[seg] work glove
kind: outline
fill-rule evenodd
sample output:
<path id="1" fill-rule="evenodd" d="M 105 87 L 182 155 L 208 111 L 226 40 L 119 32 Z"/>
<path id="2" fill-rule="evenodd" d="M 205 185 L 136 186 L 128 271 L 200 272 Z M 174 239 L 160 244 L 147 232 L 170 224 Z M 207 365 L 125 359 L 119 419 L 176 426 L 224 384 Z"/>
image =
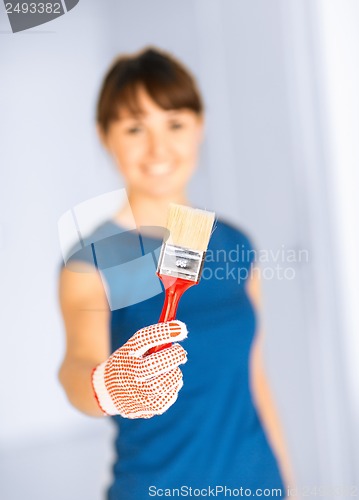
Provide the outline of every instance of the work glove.
<path id="1" fill-rule="evenodd" d="M 115 351 L 107 360 L 95 367 L 92 373 L 92 384 L 97 402 L 105 415 L 120 415 L 127 418 L 147 418 L 164 413 L 177 399 L 179 391 L 183 385 L 182 374 L 179 365 L 187 362 L 187 353 L 178 343 L 174 343 L 169 347 L 151 354 L 146 353 L 151 347 L 185 339 L 187 335 L 187 327 L 182 321 L 174 320 L 173 321 L 155 324 L 138 330 L 123 346 Z"/>

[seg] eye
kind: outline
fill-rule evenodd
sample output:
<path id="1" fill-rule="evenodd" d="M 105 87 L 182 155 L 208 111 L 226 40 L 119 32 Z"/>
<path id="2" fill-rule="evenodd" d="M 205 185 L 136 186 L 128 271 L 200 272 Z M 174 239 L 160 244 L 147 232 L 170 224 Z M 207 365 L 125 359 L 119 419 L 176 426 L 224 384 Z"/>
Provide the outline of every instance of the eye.
<path id="1" fill-rule="evenodd" d="M 180 121 L 176 120 L 177 121 L 171 121 L 169 125 L 169 126 L 171 130 L 178 130 L 184 128 L 184 123 Z"/>
<path id="2" fill-rule="evenodd" d="M 140 125 L 135 125 L 130 127 L 129 126 L 126 130 L 126 133 L 130 135 L 135 135 L 140 133 L 141 131 L 142 133 L 143 127 Z"/>

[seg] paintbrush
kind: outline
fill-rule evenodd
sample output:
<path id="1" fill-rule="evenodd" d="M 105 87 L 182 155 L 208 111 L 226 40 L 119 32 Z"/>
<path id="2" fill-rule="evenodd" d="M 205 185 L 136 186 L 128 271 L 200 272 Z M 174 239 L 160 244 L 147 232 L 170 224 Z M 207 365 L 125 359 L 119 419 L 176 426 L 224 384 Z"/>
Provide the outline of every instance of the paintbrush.
<path id="1" fill-rule="evenodd" d="M 157 274 L 165 287 L 165 299 L 159 322 L 171 321 L 175 319 L 179 301 L 184 292 L 192 286 L 199 283 L 203 267 L 205 256 L 212 231 L 215 218 L 215 213 L 176 204 L 170 204 L 168 214 L 166 226 L 168 237 L 162 244 L 157 270 Z M 169 343 L 151 348 L 146 354 L 156 352 L 172 345 Z"/>

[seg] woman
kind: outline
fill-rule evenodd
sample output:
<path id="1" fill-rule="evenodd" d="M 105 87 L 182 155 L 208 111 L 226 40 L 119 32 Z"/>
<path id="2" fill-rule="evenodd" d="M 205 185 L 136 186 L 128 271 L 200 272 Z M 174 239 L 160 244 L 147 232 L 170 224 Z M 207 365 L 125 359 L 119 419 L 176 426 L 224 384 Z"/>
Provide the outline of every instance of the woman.
<path id="1" fill-rule="evenodd" d="M 94 261 L 80 253 L 73 256 L 77 272 L 67 266 L 62 269 L 60 280 L 60 299 L 67 335 L 67 350 L 59 375 L 70 402 L 83 413 L 95 416 L 111 415 L 119 431 L 116 440 L 117 461 L 114 465 L 114 479 L 107 498 L 137 500 L 180 490 L 181 495 L 189 494 L 189 489 L 218 488 L 236 489 L 269 490 L 261 495 L 272 497 L 284 496 L 284 483 L 292 480 L 280 428 L 264 373 L 260 347 L 262 335 L 256 325 L 254 309 L 259 310 L 259 292 L 258 273 L 251 273 L 253 256 L 250 241 L 243 232 L 219 220 L 210 242 L 202 282 L 183 296 L 178 311 L 180 321 L 156 327 L 163 300 L 149 255 L 160 246 L 161 240 L 149 228 L 164 226 L 169 202 L 190 205 L 185 189 L 195 169 L 203 136 L 204 117 L 201 98 L 193 78 L 183 66 L 169 55 L 152 48 L 138 54 L 117 59 L 106 76 L 100 94 L 97 111 L 97 126 L 101 142 L 113 158 L 125 181 L 128 201 L 115 216 L 99 226 L 89 237 L 88 243 L 96 242 L 98 254 Z M 167 340 L 177 340 L 172 347 L 147 357 L 143 354 L 154 344 L 163 344 Z M 230 250 L 237 252 L 236 273 L 225 274 Z M 137 258 L 139 227 L 142 227 L 141 254 Z M 126 276 L 123 271 L 129 261 L 136 262 Z M 120 251 L 122 262 L 111 260 Z M 144 261 L 151 264 L 140 270 Z M 135 223 L 137 231 L 129 231 Z"/>

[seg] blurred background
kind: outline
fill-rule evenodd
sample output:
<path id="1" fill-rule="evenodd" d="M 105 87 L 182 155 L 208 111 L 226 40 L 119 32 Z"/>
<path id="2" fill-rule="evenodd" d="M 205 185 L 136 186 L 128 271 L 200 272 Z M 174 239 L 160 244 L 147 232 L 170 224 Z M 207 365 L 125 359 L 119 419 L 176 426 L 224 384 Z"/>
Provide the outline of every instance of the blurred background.
<path id="1" fill-rule="evenodd" d="M 0 60 L 1 82 L 0 105 L 0 158 L 1 352 L 0 499 L 99 500 L 110 478 L 112 427 L 108 420 L 85 417 L 69 405 L 56 377 L 64 351 L 64 331 L 57 301 L 57 281 L 61 252 L 58 231 L 59 217 L 76 207 L 102 206 L 101 218 L 114 211 L 115 190 L 122 188 L 121 180 L 96 138 L 94 123 L 95 101 L 104 72 L 118 53 L 133 51 L 150 44 L 171 51 L 192 69 L 204 95 L 207 112 L 207 130 L 200 167 L 191 187 L 191 198 L 249 232 L 258 248 L 270 251 L 305 249 L 309 258 L 289 264 L 296 271 L 293 279 L 263 279 L 266 367 L 283 425 L 299 488 L 338 488 L 336 496 L 344 499 L 359 495 L 359 318 L 358 314 L 359 252 L 358 198 L 359 178 L 359 3 L 355 0 L 182 0 L 178 2 L 163 0 L 83 0 L 68 14 L 29 31 L 12 34 L 3 3 L 0 7 Z M 264 265 L 274 269 L 277 263 L 274 258 Z"/>

